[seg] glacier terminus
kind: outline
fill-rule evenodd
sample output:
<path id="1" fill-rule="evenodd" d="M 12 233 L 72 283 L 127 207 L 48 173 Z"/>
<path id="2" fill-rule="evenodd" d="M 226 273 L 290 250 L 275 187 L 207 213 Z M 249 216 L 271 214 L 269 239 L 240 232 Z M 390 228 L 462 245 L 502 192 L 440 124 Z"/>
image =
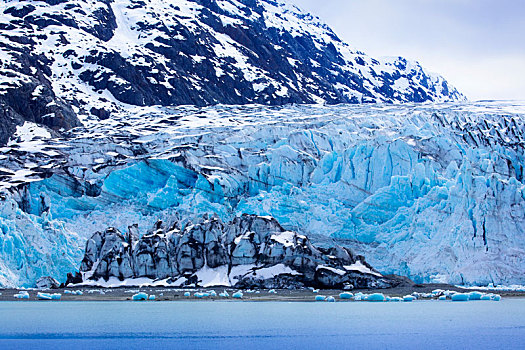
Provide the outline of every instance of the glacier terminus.
<path id="1" fill-rule="evenodd" d="M 0 285 L 5 286 L 33 286 L 40 277 L 49 275 L 64 283 L 66 273 L 78 271 L 86 242 L 94 233 L 112 227 L 124 233 L 134 225 L 138 236 L 146 234 L 159 219 L 169 226 L 176 221 L 183 227 L 198 221 L 205 214 L 212 214 L 225 223 L 244 214 L 273 217 L 287 230 L 304 233 L 318 246 L 342 245 L 366 257 L 368 263 L 381 273 L 407 276 L 417 282 L 443 282 L 459 284 L 523 284 L 525 264 L 525 195 L 524 178 L 525 104 L 506 102 L 457 102 L 453 103 L 338 105 L 290 105 L 270 107 L 259 105 L 199 107 L 128 106 L 107 120 L 85 120 L 83 125 L 58 135 L 47 127 L 28 122 L 21 125 L 0 152 L 0 184 L 2 188 L 0 211 Z"/>

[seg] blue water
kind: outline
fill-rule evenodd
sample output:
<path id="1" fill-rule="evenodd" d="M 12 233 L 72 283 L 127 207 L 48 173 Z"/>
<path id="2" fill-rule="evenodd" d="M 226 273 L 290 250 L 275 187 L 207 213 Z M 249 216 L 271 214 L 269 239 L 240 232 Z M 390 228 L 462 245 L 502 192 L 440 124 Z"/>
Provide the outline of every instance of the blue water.
<path id="1" fill-rule="evenodd" d="M 0 349 L 141 349 L 145 348 L 166 349 L 427 349 L 525 349 L 525 299 L 510 299 L 499 302 L 482 301 L 461 303 L 434 301 L 406 303 L 351 303 L 216 302 L 0 302 Z"/>

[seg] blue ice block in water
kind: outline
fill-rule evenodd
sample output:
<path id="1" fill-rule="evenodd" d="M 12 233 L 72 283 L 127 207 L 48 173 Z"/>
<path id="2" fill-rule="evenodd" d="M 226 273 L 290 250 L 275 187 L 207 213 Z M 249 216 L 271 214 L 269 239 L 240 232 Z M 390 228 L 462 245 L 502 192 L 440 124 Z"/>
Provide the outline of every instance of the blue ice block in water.
<path id="1" fill-rule="evenodd" d="M 348 292 L 344 292 L 339 294 L 340 299 L 351 299 L 353 296 L 353 294 Z"/>
<path id="2" fill-rule="evenodd" d="M 138 292 L 140 293 L 135 294 L 132 296 L 132 300 L 136 301 L 140 301 L 147 300 L 149 295 L 143 292 Z"/>
<path id="3" fill-rule="evenodd" d="M 451 298 L 453 302 L 454 301 L 467 301 L 469 300 L 470 294 L 468 293 L 455 293 L 457 294 L 453 294 Z"/>

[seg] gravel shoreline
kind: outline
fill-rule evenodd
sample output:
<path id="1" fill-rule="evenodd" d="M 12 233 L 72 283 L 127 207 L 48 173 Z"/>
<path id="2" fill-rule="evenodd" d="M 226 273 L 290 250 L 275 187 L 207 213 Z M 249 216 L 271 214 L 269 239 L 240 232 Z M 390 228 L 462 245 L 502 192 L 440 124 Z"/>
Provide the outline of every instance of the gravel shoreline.
<path id="1" fill-rule="evenodd" d="M 63 288 L 47 290 L 25 289 L 29 294 L 29 299 L 17 299 L 12 296 L 23 289 L 0 289 L 0 301 L 36 301 L 38 292 L 61 294 L 61 301 L 124 301 L 131 300 L 134 293 L 143 292 L 149 295 L 155 295 L 155 301 L 180 301 L 189 300 L 193 301 L 240 300 L 231 298 L 237 289 L 220 287 L 210 288 L 185 288 L 151 287 L 131 287 L 111 288 L 80 287 L 76 288 Z M 273 293 L 266 289 L 260 290 L 243 290 L 243 301 L 261 302 L 265 301 L 302 302 L 314 302 L 316 295 L 333 296 L 340 302 L 339 295 L 343 290 L 320 290 L 316 293 L 310 289 L 293 290 L 283 289 L 278 289 Z M 407 286 L 384 289 L 355 289 L 349 292 L 355 293 L 360 292 L 367 294 L 376 293 L 382 293 L 391 297 L 399 297 L 416 292 L 421 293 L 429 293 L 436 289 L 449 290 L 466 293 L 476 290 L 463 288 L 445 284 L 421 284 L 423 285 Z M 499 294 L 504 298 L 525 298 L 525 292 L 513 291 L 487 290 L 479 289 L 483 292 Z M 197 292 L 208 292 L 215 289 L 217 294 L 226 290 L 230 297 L 208 297 L 199 299 L 193 295 Z M 63 293 L 67 290 L 72 291 L 81 290 L 83 295 L 68 294 Z M 183 295 L 187 292 L 191 293 L 189 297 Z"/>

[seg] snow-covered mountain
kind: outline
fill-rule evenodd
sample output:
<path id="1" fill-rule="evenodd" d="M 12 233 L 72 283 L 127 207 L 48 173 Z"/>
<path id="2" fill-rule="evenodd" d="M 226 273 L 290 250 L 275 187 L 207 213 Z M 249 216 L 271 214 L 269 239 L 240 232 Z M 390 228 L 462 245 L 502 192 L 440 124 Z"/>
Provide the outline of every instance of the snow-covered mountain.
<path id="1" fill-rule="evenodd" d="M 350 248 L 383 274 L 397 273 L 420 281 L 440 281 L 456 283 L 525 283 L 525 104 L 488 103 L 435 104 L 306 106 L 269 107 L 260 105 L 204 107 L 128 107 L 102 121 L 93 120 L 58 137 L 52 131 L 29 122 L 18 128 L 6 147 L 0 149 L 0 285 L 33 285 L 40 276 L 50 275 L 63 282 L 67 273 L 77 271 L 83 258 L 86 241 L 97 231 L 104 232 L 109 226 L 127 234 L 131 225 L 138 224 L 138 235 L 146 234 L 159 219 L 169 227 L 176 220 L 183 226 L 207 213 L 217 215 L 224 223 L 244 214 L 275 217 L 285 229 L 307 235 L 316 246 L 333 246 L 333 240 Z"/>
<path id="2" fill-rule="evenodd" d="M 29 121 L 46 125 L 57 131 L 77 126 L 86 118 L 108 118 L 124 104 L 141 106 L 160 105 L 199 105 L 256 103 L 278 105 L 290 103 L 330 103 L 454 101 L 465 98 L 441 77 L 427 72 L 418 63 L 399 58 L 378 60 L 354 49 L 344 43 L 319 19 L 301 11 L 289 3 L 279 0 L 58 0 L 20 1 L 8 0 L 0 2 L 0 144 L 5 144 L 17 126 Z"/>

